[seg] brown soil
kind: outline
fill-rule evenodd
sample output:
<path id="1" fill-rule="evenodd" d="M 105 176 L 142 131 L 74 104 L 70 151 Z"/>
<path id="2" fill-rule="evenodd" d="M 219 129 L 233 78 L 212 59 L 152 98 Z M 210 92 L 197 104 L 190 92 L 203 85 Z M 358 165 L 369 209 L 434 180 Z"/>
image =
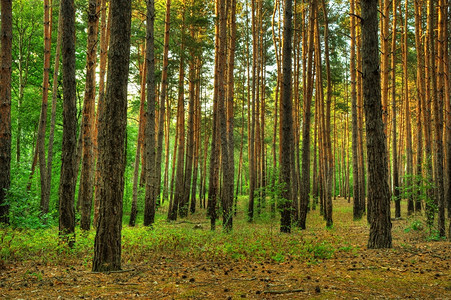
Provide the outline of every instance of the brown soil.
<path id="1" fill-rule="evenodd" d="M 127 299 L 131 298 L 156 299 L 305 299 L 309 298 L 324 299 L 451 299 L 451 243 L 443 241 L 437 242 L 427 242 L 425 238 L 426 232 L 411 231 L 406 233 L 404 229 L 409 225 L 407 220 L 393 220 L 394 249 L 368 250 L 365 245 L 368 235 L 367 228 L 363 221 L 355 225 L 346 217 L 342 217 L 338 211 L 334 234 L 319 228 L 316 233 L 319 239 L 331 234 L 339 235 L 347 239 L 355 247 L 353 251 L 336 250 L 332 258 L 316 262 L 308 262 L 288 259 L 281 263 L 270 261 L 259 262 L 226 260 L 218 261 L 198 261 L 193 259 L 159 255 L 147 258 L 152 262 L 136 262 L 124 263 L 123 271 L 109 274 L 91 273 L 89 267 L 79 262 L 69 262 L 63 265 L 41 265 L 31 262 L 17 262 L 6 265 L 0 272 L 0 299 Z M 340 220 L 348 222 L 349 226 L 341 226 Z"/>

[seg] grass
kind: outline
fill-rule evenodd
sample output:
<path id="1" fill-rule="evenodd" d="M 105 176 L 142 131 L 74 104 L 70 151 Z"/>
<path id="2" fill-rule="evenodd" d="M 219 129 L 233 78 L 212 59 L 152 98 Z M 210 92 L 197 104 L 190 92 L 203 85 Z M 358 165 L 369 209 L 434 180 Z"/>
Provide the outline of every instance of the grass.
<path id="1" fill-rule="evenodd" d="M 253 223 L 247 222 L 245 211 L 246 199 L 240 198 L 239 213 L 234 219 L 234 230 L 230 233 L 223 232 L 220 219 L 214 232 L 209 230 L 209 223 L 205 217 L 205 211 L 201 210 L 189 216 L 189 221 L 167 222 L 165 217 L 167 208 L 163 206 L 158 212 L 156 224 L 151 228 L 141 226 L 131 227 L 124 224 L 129 219 L 125 217 L 122 233 L 122 260 L 127 263 L 150 260 L 155 255 L 168 257 L 189 258 L 203 260 L 261 261 L 281 262 L 292 260 L 297 260 L 315 263 L 331 258 L 338 252 L 345 252 L 356 255 L 366 242 L 362 237 L 362 233 L 367 234 L 368 226 L 365 219 L 352 222 L 352 210 L 344 201 L 334 209 L 334 227 L 325 231 L 324 221 L 317 210 L 309 213 L 307 221 L 308 227 L 304 232 L 294 227 L 291 234 L 279 234 L 279 217 L 271 218 L 270 213 L 257 215 Z M 32 261 L 47 264 L 65 264 L 81 260 L 86 267 L 90 266 L 92 260 L 95 231 L 83 232 L 77 229 L 75 246 L 71 248 L 64 244 L 59 243 L 58 228 L 36 229 L 19 229 L 1 228 L 0 233 L 0 259 L 6 262 L 23 261 Z M 406 220 L 405 230 L 414 232 L 421 231 L 420 222 L 414 218 Z M 201 229 L 195 229 L 193 224 L 200 224 Z"/>

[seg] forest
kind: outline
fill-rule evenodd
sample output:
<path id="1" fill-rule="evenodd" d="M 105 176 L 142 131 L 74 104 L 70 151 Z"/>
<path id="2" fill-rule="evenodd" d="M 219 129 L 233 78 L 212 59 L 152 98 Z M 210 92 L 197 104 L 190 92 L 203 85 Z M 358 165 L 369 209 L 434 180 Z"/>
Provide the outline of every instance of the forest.
<path id="1" fill-rule="evenodd" d="M 0 43 L 0 271 L 0 297 L 77 297 L 218 298 L 300 297 L 351 298 L 365 293 L 371 297 L 451 297 L 451 108 L 450 89 L 451 11 L 448 0 L 215 0 L 1 0 Z"/>

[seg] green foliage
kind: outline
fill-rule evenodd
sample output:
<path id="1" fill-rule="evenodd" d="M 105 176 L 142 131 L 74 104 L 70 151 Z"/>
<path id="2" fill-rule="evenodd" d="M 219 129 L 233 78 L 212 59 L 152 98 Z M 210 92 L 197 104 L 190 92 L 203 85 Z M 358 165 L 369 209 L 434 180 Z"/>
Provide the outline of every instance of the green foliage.
<path id="1" fill-rule="evenodd" d="M 13 165 L 10 173 L 14 174 L 15 180 L 12 180 L 10 188 L 7 193 L 6 201 L 10 207 L 10 224 L 12 228 L 23 228 L 36 229 L 54 226 L 57 224 L 57 214 L 56 209 L 47 214 L 41 214 L 39 204 L 40 206 L 40 199 L 38 195 L 27 190 L 28 171 L 23 167 L 19 165 Z"/>
<path id="2" fill-rule="evenodd" d="M 403 231 L 408 232 L 412 231 L 411 230 L 415 231 L 419 231 L 423 230 L 423 222 L 417 219 L 416 219 L 411 222 L 411 224 Z"/>

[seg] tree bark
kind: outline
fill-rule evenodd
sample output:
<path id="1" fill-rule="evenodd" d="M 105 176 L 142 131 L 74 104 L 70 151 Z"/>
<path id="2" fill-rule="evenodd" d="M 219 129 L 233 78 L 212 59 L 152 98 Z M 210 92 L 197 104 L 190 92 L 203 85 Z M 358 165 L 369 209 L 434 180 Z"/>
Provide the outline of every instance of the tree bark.
<path id="1" fill-rule="evenodd" d="M 103 121 L 99 129 L 99 154 L 100 158 L 98 164 L 101 177 L 99 188 L 100 198 L 100 211 L 94 246 L 93 271 L 98 272 L 121 270 L 121 239 L 125 157 L 125 148 L 127 105 L 127 88 L 129 68 L 130 47 L 131 1 L 111 0 L 111 32 L 108 65 L 107 85 L 103 115 Z"/>
<path id="2" fill-rule="evenodd" d="M 388 174 L 386 152 L 386 140 L 384 132 L 384 126 L 382 118 L 382 112 L 380 82 L 380 72 L 378 47 L 378 5 L 377 0 L 361 0 L 362 16 L 362 56 L 363 62 L 362 67 L 364 106 L 366 119 L 367 141 L 368 177 L 368 200 L 371 204 L 373 214 L 370 229 L 370 233 L 368 243 L 368 248 L 392 248 L 390 209 L 390 198 L 387 178 Z"/>
<path id="3" fill-rule="evenodd" d="M 88 4 L 88 32 L 87 53 L 86 76 L 85 95 L 84 95 L 82 139 L 83 139 L 82 154 L 82 165 L 79 191 L 80 195 L 79 198 L 81 210 L 81 214 L 80 227 L 84 230 L 89 230 L 91 223 L 91 215 L 93 195 L 94 150 L 93 139 L 95 115 L 96 78 L 96 68 L 98 32 L 98 25 L 99 21 L 98 8 L 100 5 L 100 0 L 90 0 Z"/>
<path id="4" fill-rule="evenodd" d="M 291 59 L 292 55 L 292 45 L 291 41 L 292 35 L 292 0 L 285 0 L 284 5 L 284 15 L 282 57 L 282 75 L 283 75 L 281 88 L 280 127 L 280 138 L 279 136 L 280 146 L 279 155 L 281 170 L 280 181 L 283 185 L 281 209 L 281 221 L 280 232 L 291 233 L 291 208 L 292 204 L 291 183 L 291 168 L 294 167 L 292 159 L 293 144 L 292 111 L 292 72 L 291 74 L 292 63 Z"/>
<path id="5" fill-rule="evenodd" d="M 155 15 L 154 0 L 147 0 L 147 16 L 146 20 L 147 25 L 146 34 L 146 54 L 145 58 L 147 63 L 146 83 L 147 87 L 147 109 L 145 135 L 145 151 L 146 187 L 145 198 L 144 221 L 144 226 L 150 226 L 155 222 L 156 199 L 156 160 L 155 119 L 156 109 L 155 105 L 156 95 L 155 70 L 154 36 L 154 25 Z"/>
<path id="6" fill-rule="evenodd" d="M 310 148 L 311 106 L 313 94 L 313 67 L 314 35 L 314 25 L 315 21 L 314 17 L 317 6 L 317 1 L 315 0 L 310 2 L 309 35 L 307 71 L 307 87 L 306 96 L 304 99 L 304 112 L 303 116 L 302 141 L 302 170 L 301 179 L 302 181 L 300 195 L 300 208 L 299 225 L 301 229 L 306 229 L 306 221 L 310 192 Z"/>
<path id="7" fill-rule="evenodd" d="M 12 48 L 12 0 L 1 0 L 1 26 L 0 30 L 1 36 L 1 45 L 0 76 L 0 168 L 2 171 L 0 177 L 0 223 L 8 224 L 9 220 L 9 206 L 6 202 L 6 193 L 10 186 L 11 141 L 11 82 Z"/>
<path id="8" fill-rule="evenodd" d="M 61 169 L 59 197 L 59 234 L 71 247 L 75 241 L 75 212 L 74 203 L 76 179 L 77 175 L 75 171 L 76 143 L 76 128 L 77 124 L 76 113 L 76 89 L 75 66 L 75 12 L 73 0 L 63 0 L 61 4 L 61 12 L 59 16 L 63 18 L 62 37 L 63 79 L 63 133 L 62 148 Z"/>
<path id="9" fill-rule="evenodd" d="M 38 132 L 37 144 L 39 163 L 41 187 L 41 199 L 40 204 L 41 212 L 44 214 L 48 213 L 49 209 L 50 186 L 48 184 L 47 168 L 45 150 L 45 137 L 47 120 L 48 100 L 50 66 L 51 50 L 51 20 L 49 0 L 44 0 L 44 69 L 43 76 L 41 113 L 40 116 Z"/>

